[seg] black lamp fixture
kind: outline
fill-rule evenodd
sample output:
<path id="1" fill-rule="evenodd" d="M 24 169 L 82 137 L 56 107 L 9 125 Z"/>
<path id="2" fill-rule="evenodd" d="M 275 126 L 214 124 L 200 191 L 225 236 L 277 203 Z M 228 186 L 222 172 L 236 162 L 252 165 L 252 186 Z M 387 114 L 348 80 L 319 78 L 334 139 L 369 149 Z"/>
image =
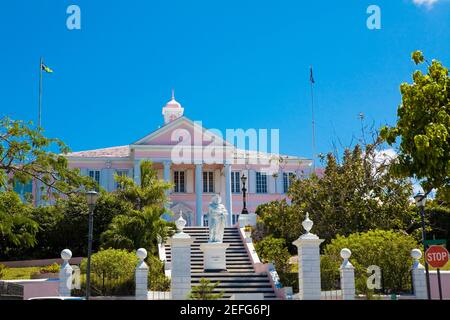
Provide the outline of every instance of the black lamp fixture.
<path id="1" fill-rule="evenodd" d="M 88 259 L 87 263 L 86 282 L 86 300 L 89 300 L 90 294 L 90 287 L 91 281 L 90 282 L 91 259 L 92 252 L 93 232 L 93 214 L 96 202 L 97 202 L 98 196 L 98 192 L 97 192 L 93 190 L 86 192 L 86 194 L 85 194 L 89 209 L 89 220 L 88 243 Z"/>
<path id="2" fill-rule="evenodd" d="M 425 212 L 424 210 L 426 202 L 426 196 L 424 193 L 420 192 L 414 196 L 414 198 L 416 205 L 420 210 L 421 217 L 422 231 L 423 246 L 424 252 L 427 250 L 425 222 Z M 429 268 L 427 262 L 425 258 L 425 264 L 427 291 L 428 299 L 431 299 L 430 285 Z"/>
<path id="3" fill-rule="evenodd" d="M 246 185 L 247 178 L 244 173 L 241 178 L 242 185 L 243 185 L 242 189 L 243 195 L 243 208 L 241 212 L 241 214 L 248 214 L 248 211 L 246 207 L 246 190 L 247 192 Z"/>

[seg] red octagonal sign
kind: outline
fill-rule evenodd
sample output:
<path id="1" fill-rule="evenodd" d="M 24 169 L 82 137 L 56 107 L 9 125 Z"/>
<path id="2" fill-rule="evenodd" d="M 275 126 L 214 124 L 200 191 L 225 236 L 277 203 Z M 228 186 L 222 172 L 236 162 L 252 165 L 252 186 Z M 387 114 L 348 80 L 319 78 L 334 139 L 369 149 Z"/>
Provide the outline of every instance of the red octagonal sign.
<path id="1" fill-rule="evenodd" d="M 429 247 L 425 253 L 425 258 L 428 264 L 434 268 L 440 268 L 444 267 L 447 263 L 449 258 L 449 253 L 445 247 L 437 245 L 434 245 Z"/>

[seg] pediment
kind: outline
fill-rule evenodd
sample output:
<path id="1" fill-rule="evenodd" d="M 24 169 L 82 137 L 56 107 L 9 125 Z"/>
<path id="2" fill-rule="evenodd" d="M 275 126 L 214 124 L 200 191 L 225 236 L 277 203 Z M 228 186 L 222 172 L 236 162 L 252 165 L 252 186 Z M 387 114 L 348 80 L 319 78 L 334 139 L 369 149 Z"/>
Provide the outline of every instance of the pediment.
<path id="1" fill-rule="evenodd" d="M 186 145 L 207 146 L 214 142 L 215 145 L 233 146 L 225 140 L 219 135 L 203 127 L 200 122 L 195 122 L 185 117 L 181 117 L 167 124 L 132 144 L 135 145 L 152 145 L 156 146 L 167 145 L 177 145 L 182 141 L 186 141 Z"/>

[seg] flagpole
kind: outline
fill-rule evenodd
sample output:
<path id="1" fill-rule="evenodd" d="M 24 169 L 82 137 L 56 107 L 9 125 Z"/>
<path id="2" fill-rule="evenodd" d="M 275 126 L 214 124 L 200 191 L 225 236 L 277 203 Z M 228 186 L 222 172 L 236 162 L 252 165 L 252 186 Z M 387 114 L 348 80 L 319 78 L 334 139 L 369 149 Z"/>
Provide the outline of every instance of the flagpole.
<path id="1" fill-rule="evenodd" d="M 43 79 L 42 72 L 43 59 L 41 56 L 40 60 L 39 71 L 40 69 L 39 82 L 39 101 L 38 120 L 38 127 L 41 127 L 41 122 L 42 104 L 42 77 Z"/>
<path id="2" fill-rule="evenodd" d="M 314 82 L 312 70 L 312 66 L 310 66 L 310 78 L 311 96 L 311 100 L 312 120 L 312 142 L 313 162 L 313 172 L 315 172 L 315 161 L 316 153 L 315 148 L 316 150 L 315 141 L 315 129 L 314 110 Z"/>

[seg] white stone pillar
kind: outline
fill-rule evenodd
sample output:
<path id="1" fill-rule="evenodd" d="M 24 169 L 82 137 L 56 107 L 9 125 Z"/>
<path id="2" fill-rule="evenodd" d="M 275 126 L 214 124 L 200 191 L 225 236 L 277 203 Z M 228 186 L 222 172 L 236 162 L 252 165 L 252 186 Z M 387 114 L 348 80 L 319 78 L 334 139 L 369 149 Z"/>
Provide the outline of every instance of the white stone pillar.
<path id="1" fill-rule="evenodd" d="M 59 277 L 59 296 L 64 296 L 66 297 L 71 296 L 72 283 L 73 277 L 72 279 L 73 270 L 72 266 L 69 264 L 69 260 L 70 260 L 72 256 L 72 252 L 68 249 L 64 249 L 61 253 L 61 258 L 63 259 L 63 263 L 60 268 Z"/>
<path id="2" fill-rule="evenodd" d="M 228 212 L 228 223 L 227 221 L 228 226 L 232 226 L 232 217 L 233 213 L 232 206 L 232 202 L 231 181 L 231 166 L 230 164 L 226 164 L 224 165 L 225 183 L 225 205 Z"/>
<path id="3" fill-rule="evenodd" d="M 422 252 L 418 249 L 413 249 L 411 252 L 411 256 L 414 260 L 412 268 L 412 283 L 414 295 L 417 299 L 427 299 L 428 297 L 426 279 L 425 269 L 423 265 L 418 261 L 422 256 Z"/>
<path id="4" fill-rule="evenodd" d="M 277 190 L 276 190 L 278 194 L 283 194 L 284 192 L 284 174 L 282 170 L 281 169 L 278 173 L 278 176 L 276 180 Z"/>
<path id="5" fill-rule="evenodd" d="M 135 270 L 135 300 L 148 300 L 148 276 L 149 268 L 144 261 L 147 256 L 147 252 L 143 247 L 137 250 L 136 254 L 140 261 L 139 261 L 137 266 Z"/>
<path id="6" fill-rule="evenodd" d="M 202 203 L 203 187 L 202 180 L 202 164 L 196 164 L 195 167 L 195 182 L 196 204 L 196 225 L 198 226 L 202 226 L 203 224 Z"/>
<path id="7" fill-rule="evenodd" d="M 134 178 L 134 182 L 138 185 L 142 184 L 141 183 L 141 175 L 140 164 L 140 160 L 135 160 L 134 163 L 134 168 L 133 172 Z"/>
<path id="8" fill-rule="evenodd" d="M 343 300 L 355 300 L 355 283 L 354 268 L 349 259 L 351 255 L 351 250 L 347 248 L 343 248 L 340 253 L 340 255 L 343 260 L 343 262 L 340 267 L 340 280 Z"/>
<path id="9" fill-rule="evenodd" d="M 321 239 L 316 235 L 309 232 L 313 226 L 313 222 L 309 218 L 308 212 L 306 218 L 303 222 L 302 225 L 306 231 L 306 233 L 300 236 L 293 244 L 297 246 L 298 250 L 298 261 L 299 291 L 299 300 L 321 300 L 320 260 L 320 245 L 324 240 Z"/>
<path id="10" fill-rule="evenodd" d="M 172 265 L 171 278 L 171 291 L 173 300 L 187 300 L 188 296 L 191 291 L 191 244 L 193 243 L 194 239 L 182 231 L 186 223 L 181 214 L 179 218 L 176 222 L 175 221 L 178 231 L 173 237 L 168 240 L 171 246 Z"/>

